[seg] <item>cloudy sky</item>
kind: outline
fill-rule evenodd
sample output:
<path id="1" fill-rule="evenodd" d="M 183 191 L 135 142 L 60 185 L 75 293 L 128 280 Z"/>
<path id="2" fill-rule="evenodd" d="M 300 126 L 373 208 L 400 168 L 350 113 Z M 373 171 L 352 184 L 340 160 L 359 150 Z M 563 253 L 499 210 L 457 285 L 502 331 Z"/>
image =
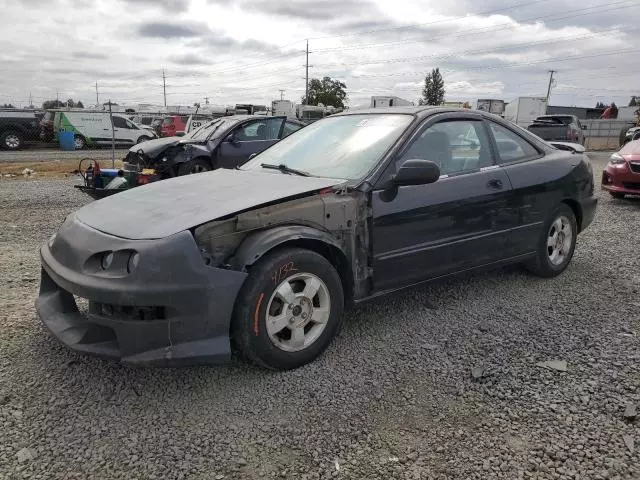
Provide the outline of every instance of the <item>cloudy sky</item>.
<path id="1" fill-rule="evenodd" d="M 640 94 L 640 2 L 636 0 L 270 0 L 14 0 L 3 6 L 0 33 L 0 103 L 27 104 L 30 93 L 34 104 L 53 98 L 82 100 L 86 104 L 96 104 L 95 82 L 102 102 L 111 99 L 122 104 L 163 103 L 162 71 L 166 73 L 167 104 L 174 105 L 208 101 L 221 105 L 250 102 L 268 104 L 284 90 L 284 97 L 298 102 L 304 91 L 305 39 L 309 39 L 310 77 L 331 76 L 347 83 L 350 106 L 366 104 L 370 95 L 394 95 L 414 101 L 419 97 L 425 73 L 438 66 L 444 76 L 447 100 L 503 99 L 546 94 L 550 68 L 558 71 L 551 104 L 591 106 L 600 101 L 627 105 L 631 94 Z"/>

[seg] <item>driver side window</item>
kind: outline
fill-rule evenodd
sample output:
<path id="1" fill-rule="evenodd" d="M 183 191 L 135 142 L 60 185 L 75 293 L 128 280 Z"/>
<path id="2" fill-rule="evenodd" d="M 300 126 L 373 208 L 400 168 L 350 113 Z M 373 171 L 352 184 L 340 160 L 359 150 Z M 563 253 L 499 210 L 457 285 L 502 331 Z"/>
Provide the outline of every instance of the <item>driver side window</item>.
<path id="1" fill-rule="evenodd" d="M 444 120 L 428 127 L 413 141 L 397 163 L 397 167 L 408 159 L 417 159 L 430 160 L 438 164 L 442 175 L 452 175 L 476 170 L 493 164 L 487 133 L 481 120 Z"/>
<path id="2" fill-rule="evenodd" d="M 267 118 L 251 122 L 238 129 L 235 136 L 238 141 L 276 140 L 278 140 L 283 118 Z"/>

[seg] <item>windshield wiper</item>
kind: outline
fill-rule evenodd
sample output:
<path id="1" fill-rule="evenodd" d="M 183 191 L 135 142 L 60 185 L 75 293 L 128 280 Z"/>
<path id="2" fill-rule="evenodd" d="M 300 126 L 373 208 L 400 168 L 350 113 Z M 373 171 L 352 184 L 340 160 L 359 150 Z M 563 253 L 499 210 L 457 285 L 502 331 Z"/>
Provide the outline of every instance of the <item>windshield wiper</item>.
<path id="1" fill-rule="evenodd" d="M 260 166 L 263 168 L 278 170 L 284 173 L 291 174 L 307 177 L 311 175 L 307 172 L 291 168 L 284 164 L 280 164 L 278 165 L 262 163 Z"/>

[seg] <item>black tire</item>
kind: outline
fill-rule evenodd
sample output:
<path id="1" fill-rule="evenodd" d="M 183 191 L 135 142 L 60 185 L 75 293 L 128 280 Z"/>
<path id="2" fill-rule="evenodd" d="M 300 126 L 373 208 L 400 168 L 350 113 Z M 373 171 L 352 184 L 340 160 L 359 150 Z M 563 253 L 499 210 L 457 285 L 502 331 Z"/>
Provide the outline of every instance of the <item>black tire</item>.
<path id="1" fill-rule="evenodd" d="M 151 140 L 151 138 L 147 136 L 142 136 L 138 138 L 136 144 L 138 144 Z"/>
<path id="2" fill-rule="evenodd" d="M 620 192 L 614 192 L 610 191 L 609 193 L 613 198 L 618 199 L 623 199 L 625 196 L 625 194 Z"/>
<path id="3" fill-rule="evenodd" d="M 7 131 L 0 134 L 0 148 L 8 150 L 20 150 L 23 146 L 23 137 L 21 133 L 16 131 Z"/>
<path id="4" fill-rule="evenodd" d="M 186 175 L 206 172 L 211 170 L 211 166 L 206 159 L 200 159 L 196 158 L 186 162 L 179 164 L 177 168 L 177 176 L 181 176 Z"/>
<path id="5" fill-rule="evenodd" d="M 538 242 L 537 255 L 535 258 L 525 264 L 525 268 L 533 274 L 543 277 L 554 277 L 565 271 L 571 260 L 574 252 L 578 232 L 576 219 L 573 211 L 567 204 L 559 204 L 549 217 L 545 223 Z M 552 225 L 561 217 L 566 218 L 571 228 L 572 236 L 570 246 L 566 255 L 561 263 L 555 264 L 551 261 L 550 256 L 548 243 Z"/>
<path id="6" fill-rule="evenodd" d="M 245 358 L 257 364 L 270 369 L 285 370 L 297 368 L 314 360 L 324 352 L 341 327 L 344 307 L 344 294 L 339 274 L 334 267 L 326 258 L 312 251 L 296 248 L 288 248 L 275 251 L 264 257 L 250 269 L 249 275 L 238 296 L 232 321 L 231 336 L 235 346 Z M 267 333 L 267 309 L 273 306 L 270 302 L 275 291 L 286 279 L 296 275 L 309 275 L 315 276 L 323 282 L 329 297 L 329 316 L 321 333 L 312 343 L 298 351 L 286 351 L 277 346 Z M 314 297 L 315 302 L 319 297 Z"/>
<path id="7" fill-rule="evenodd" d="M 85 138 L 81 135 L 78 134 L 74 136 L 75 148 L 77 150 L 81 150 L 86 148 L 87 144 Z"/>

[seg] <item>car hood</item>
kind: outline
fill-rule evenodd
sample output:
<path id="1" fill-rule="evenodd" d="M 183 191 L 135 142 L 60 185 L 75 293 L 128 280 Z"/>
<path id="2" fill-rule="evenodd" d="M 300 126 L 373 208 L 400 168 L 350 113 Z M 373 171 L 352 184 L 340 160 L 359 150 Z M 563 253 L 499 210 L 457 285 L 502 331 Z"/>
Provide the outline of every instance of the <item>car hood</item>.
<path id="1" fill-rule="evenodd" d="M 89 204 L 75 213 L 77 220 L 99 231 L 119 237 L 136 240 L 163 238 L 216 219 L 261 206 L 343 183 L 343 180 L 290 175 L 275 171 L 257 170 L 250 171 L 219 169 L 214 171 L 170 179 L 131 189 Z"/>
<path id="2" fill-rule="evenodd" d="M 161 153 L 169 147 L 176 145 L 181 141 L 181 137 L 168 137 L 155 139 L 151 140 L 135 145 L 128 150 L 135 153 L 136 153 L 142 149 L 143 153 L 152 158 Z"/>

